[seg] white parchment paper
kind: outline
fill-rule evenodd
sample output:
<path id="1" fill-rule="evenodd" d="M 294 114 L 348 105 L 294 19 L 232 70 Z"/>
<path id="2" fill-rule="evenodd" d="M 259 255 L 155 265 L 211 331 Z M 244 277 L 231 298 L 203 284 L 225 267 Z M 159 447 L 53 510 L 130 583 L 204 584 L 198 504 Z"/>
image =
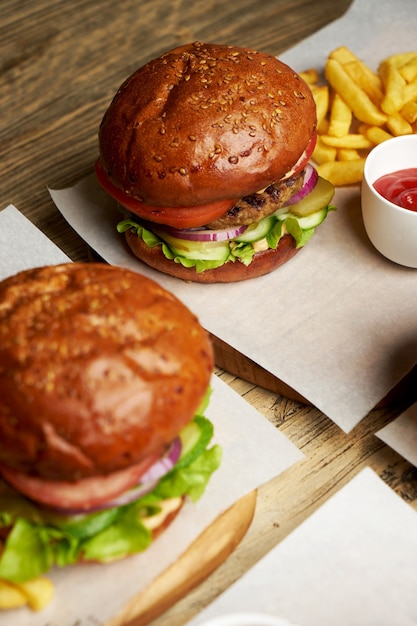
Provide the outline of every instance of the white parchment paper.
<path id="1" fill-rule="evenodd" d="M 378 437 L 412 464 L 417 467 L 417 402 L 409 407 L 399 416 L 389 424 L 375 433 Z"/>
<path id="2" fill-rule="evenodd" d="M 350 431 L 417 362 L 417 271 L 391 264 L 373 249 L 366 236 L 361 218 L 359 186 L 338 189 L 334 199 L 339 211 L 330 214 L 304 249 L 287 264 L 268 276 L 232 285 L 208 285 L 188 284 L 151 270 L 131 256 L 125 247 L 123 238 L 114 231 L 119 215 L 113 203 L 107 199 L 91 176 L 73 188 L 59 191 L 50 190 L 54 202 L 70 224 L 106 262 L 127 266 L 150 276 L 171 290 L 198 314 L 203 324 L 209 331 L 289 385 L 322 411 L 345 431 Z M 416 44 L 417 21 L 414 0 L 356 0 L 344 16 L 283 55 L 283 59 L 299 71 L 314 65 L 321 70 L 329 51 L 342 44 L 347 45 L 373 68 L 390 53 L 412 49 Z"/>
<path id="3" fill-rule="evenodd" d="M 297 626 L 415 626 L 417 619 L 416 591 L 417 581 L 416 559 L 417 549 L 417 513 L 389 488 L 372 470 L 366 468 L 311 516 L 191 622 L 188 626 L 196 626 L 216 616 L 237 612 L 260 612 L 285 618 Z"/>
<path id="4" fill-rule="evenodd" d="M 204 495 L 197 504 L 187 504 L 167 531 L 143 554 L 109 565 L 86 565 L 52 571 L 51 577 L 55 586 L 55 599 L 42 613 L 32 613 L 25 609 L 0 614 L 0 626 L 62 626 L 104 625 L 110 618 L 119 613 L 128 600 L 144 588 L 160 573 L 166 569 L 217 516 L 241 497 L 280 473 L 303 457 L 302 453 L 277 429 L 216 376 L 212 377 L 213 394 L 206 415 L 213 422 L 215 429 L 215 441 L 223 447 L 223 459 L 220 469 L 214 474 Z M 59 249 L 12 205 L 0 212 L 0 280 L 18 271 L 36 266 L 66 262 L 68 258 Z M 21 240 L 25 240 L 25 249 L 21 247 Z M 258 462 L 262 450 L 262 463 Z M 19 250 L 18 256 L 13 252 Z"/>

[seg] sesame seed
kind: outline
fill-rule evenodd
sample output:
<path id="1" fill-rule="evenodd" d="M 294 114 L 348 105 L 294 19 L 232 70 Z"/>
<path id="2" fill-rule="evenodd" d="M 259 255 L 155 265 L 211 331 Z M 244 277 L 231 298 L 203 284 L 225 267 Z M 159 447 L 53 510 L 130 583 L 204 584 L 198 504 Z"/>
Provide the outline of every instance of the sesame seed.
<path id="1" fill-rule="evenodd" d="M 230 156 L 228 160 L 231 164 L 237 164 L 239 160 L 237 156 Z"/>
<path id="2" fill-rule="evenodd" d="M 186 168 L 182 167 L 180 168 L 179 169 L 179 173 L 184 176 L 185 174 L 186 176 Z"/>

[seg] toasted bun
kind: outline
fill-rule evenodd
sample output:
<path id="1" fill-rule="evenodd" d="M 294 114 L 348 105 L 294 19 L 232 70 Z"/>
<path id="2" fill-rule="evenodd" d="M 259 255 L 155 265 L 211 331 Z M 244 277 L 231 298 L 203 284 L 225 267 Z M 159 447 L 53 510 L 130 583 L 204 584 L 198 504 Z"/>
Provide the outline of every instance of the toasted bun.
<path id="1" fill-rule="evenodd" d="M 294 165 L 305 149 L 316 125 L 316 108 L 310 89 L 294 71 L 271 55 L 244 48 L 196 42 L 170 51 L 139 69 L 121 86 L 105 114 L 99 130 L 99 145 L 102 164 L 110 180 L 128 194 L 151 205 L 168 206 L 190 206 L 246 196 L 278 180 Z"/>
<path id="2" fill-rule="evenodd" d="M 151 267 L 169 275 L 188 281 L 204 283 L 236 282 L 253 278 L 269 273 L 293 257 L 300 250 L 295 247 L 295 241 L 291 235 L 285 234 L 280 240 L 276 250 L 270 249 L 255 254 L 251 263 L 247 266 L 237 260 L 233 262 L 228 262 L 215 269 L 209 269 L 197 274 L 195 268 L 188 268 L 165 257 L 160 246 L 149 247 L 133 231 L 125 231 L 126 240 L 133 254 Z"/>
<path id="3" fill-rule="evenodd" d="M 73 263 L 24 271 L 0 283 L 0 463 L 15 470 L 50 480 L 70 480 L 112 472 L 140 462 L 173 439 L 181 428 L 191 420 L 206 391 L 213 368 L 213 352 L 208 336 L 192 313 L 176 298 L 154 282 L 134 272 L 102 264 L 77 264 Z"/>

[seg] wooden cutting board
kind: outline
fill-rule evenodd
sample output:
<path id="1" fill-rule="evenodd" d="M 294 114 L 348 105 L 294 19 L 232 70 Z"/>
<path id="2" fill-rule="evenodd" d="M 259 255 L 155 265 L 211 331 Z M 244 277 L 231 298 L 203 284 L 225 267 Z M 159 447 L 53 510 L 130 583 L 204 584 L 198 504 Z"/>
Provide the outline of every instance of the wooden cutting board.
<path id="1" fill-rule="evenodd" d="M 218 567 L 228 558 L 246 534 L 252 522 L 256 506 L 257 494 L 256 490 L 242 498 L 215 520 L 190 546 L 187 550 L 171 567 L 166 570 L 141 593 L 134 597 L 119 615 L 113 618 L 106 626 L 144 626 L 161 615 L 208 577 Z M 299 393 L 251 360 L 216 337 L 212 336 L 217 367 L 275 393 L 304 404 L 309 404 Z M 400 382 L 377 406 L 386 406 L 398 402 L 407 404 L 415 395 L 417 379 L 417 365 Z"/>
<path id="2" fill-rule="evenodd" d="M 252 521 L 255 511 L 257 494 L 255 490 L 238 500 L 235 504 L 216 519 L 190 546 L 173 565 L 166 570 L 158 577 L 141 593 L 134 597 L 119 615 L 111 620 L 106 626 L 144 626 L 167 610 L 204 580 L 229 556 L 244 537 Z"/>

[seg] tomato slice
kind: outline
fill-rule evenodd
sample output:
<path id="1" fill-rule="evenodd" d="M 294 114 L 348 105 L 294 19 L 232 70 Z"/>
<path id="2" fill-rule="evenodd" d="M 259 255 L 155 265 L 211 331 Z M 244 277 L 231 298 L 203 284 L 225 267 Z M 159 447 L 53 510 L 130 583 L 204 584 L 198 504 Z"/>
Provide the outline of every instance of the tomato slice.
<path id="1" fill-rule="evenodd" d="M 111 182 L 98 159 L 95 165 L 96 176 L 100 184 L 114 199 L 128 210 L 142 218 L 152 222 L 182 229 L 203 226 L 220 217 L 224 214 L 238 201 L 229 199 L 217 201 L 209 204 L 183 207 L 174 207 L 154 206 L 143 203 L 130 196 L 117 187 Z"/>
<path id="2" fill-rule="evenodd" d="M 0 467 L 0 472 L 10 485 L 31 499 L 48 506 L 65 509 L 78 509 L 87 511 L 104 503 L 116 497 L 139 482 L 141 476 L 154 464 L 161 454 L 160 450 L 138 463 L 123 470 L 118 470 L 108 475 L 88 477 L 74 482 L 58 481 L 52 481 L 21 473 L 3 466 Z"/>
<path id="3" fill-rule="evenodd" d="M 310 160 L 315 148 L 317 140 L 317 131 L 314 131 L 304 151 L 298 160 L 293 167 L 283 178 L 283 180 L 295 175 L 303 170 L 306 166 Z"/>

